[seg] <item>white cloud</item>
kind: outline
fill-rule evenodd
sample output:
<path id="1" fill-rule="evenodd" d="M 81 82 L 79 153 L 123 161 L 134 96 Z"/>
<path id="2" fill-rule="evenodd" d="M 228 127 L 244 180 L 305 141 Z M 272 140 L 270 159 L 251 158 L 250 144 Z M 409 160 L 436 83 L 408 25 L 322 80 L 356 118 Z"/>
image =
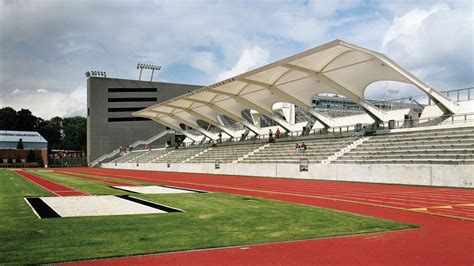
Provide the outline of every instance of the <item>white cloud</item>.
<path id="1" fill-rule="evenodd" d="M 350 9 L 358 5 L 361 1 L 359 0 L 339 0 L 335 1 L 319 0 L 311 0 L 310 2 L 309 0 L 309 5 L 316 13 L 321 15 L 328 16 L 333 14 L 337 11 L 345 10 Z"/>
<path id="2" fill-rule="evenodd" d="M 204 51 L 206 52 L 196 52 L 196 53 L 192 55 L 192 57 L 190 61 L 191 66 L 202 71 L 203 72 L 208 75 L 214 75 L 220 71 L 219 65 L 216 61 L 216 57 L 214 53 Z"/>
<path id="3" fill-rule="evenodd" d="M 270 54 L 268 49 L 262 48 L 258 46 L 255 46 L 249 49 L 245 49 L 242 53 L 237 62 L 230 70 L 224 71 L 218 74 L 216 82 L 217 81 L 223 80 L 237 75 L 266 64 L 268 63 L 269 55 Z"/>
<path id="4" fill-rule="evenodd" d="M 384 52 L 402 65 L 433 86 L 442 90 L 460 88 L 474 85 L 474 57 L 474 30 L 471 6 L 454 5 L 450 6 L 443 4 L 424 9 L 415 8 L 400 16 L 394 18 L 393 24 L 385 35 L 382 47 Z"/>
<path id="5" fill-rule="evenodd" d="M 8 106 L 18 110 L 25 108 L 29 109 L 34 115 L 45 119 L 49 119 L 55 116 L 65 117 L 78 115 L 85 116 L 86 112 L 86 104 L 87 99 L 86 92 L 86 88 L 77 88 L 69 93 L 50 91 L 44 89 L 32 90 L 22 90 L 16 89 L 10 93 L 2 95 L 0 102 L 0 107 L 4 107 Z"/>
<path id="6" fill-rule="evenodd" d="M 389 42 L 396 40 L 405 36 L 415 36 L 418 32 L 423 22 L 430 16 L 440 11 L 444 11 L 451 10 L 447 4 L 439 4 L 427 9 L 423 9 L 417 8 L 413 9 L 399 17 L 395 17 L 392 25 L 384 36 L 381 49 L 384 50 Z"/>

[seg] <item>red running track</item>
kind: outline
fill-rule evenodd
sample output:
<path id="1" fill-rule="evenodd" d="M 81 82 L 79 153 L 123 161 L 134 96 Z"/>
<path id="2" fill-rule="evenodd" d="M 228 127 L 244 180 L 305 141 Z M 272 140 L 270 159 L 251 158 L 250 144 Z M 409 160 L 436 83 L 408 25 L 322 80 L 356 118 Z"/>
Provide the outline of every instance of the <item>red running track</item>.
<path id="1" fill-rule="evenodd" d="M 46 190 L 53 194 L 57 196 L 81 196 L 88 195 L 88 194 L 54 182 L 37 176 L 28 172 L 21 170 L 14 170 L 16 173 L 24 177 L 28 180 L 34 183 L 45 190 Z"/>
<path id="2" fill-rule="evenodd" d="M 370 265 L 474 265 L 474 226 L 473 222 L 409 211 L 401 207 L 382 204 L 374 204 L 343 199 L 333 196 L 344 197 L 367 195 L 421 195 L 411 200 L 412 196 L 405 197 L 407 206 L 412 207 L 411 203 L 420 200 L 419 204 L 438 202 L 444 203 L 453 197 L 462 202 L 469 199 L 473 190 L 463 190 L 439 188 L 336 182 L 227 176 L 124 170 L 94 169 L 70 169 L 66 171 L 92 175 L 159 183 L 199 189 L 260 197 L 323 207 L 407 223 L 420 225 L 422 229 L 364 235 L 248 246 L 244 248 L 237 247 L 119 258 L 83 262 L 78 264 L 133 265 L 163 264 L 206 265 L 226 264 L 231 265 L 254 264 L 265 265 L 315 265 L 319 264 Z"/>
<path id="3" fill-rule="evenodd" d="M 94 176 L 99 175 L 121 179 L 160 183 L 180 186 L 201 186 L 205 185 L 214 189 L 232 189 L 242 191 L 253 191 L 284 195 L 298 195 L 304 197 L 315 197 L 330 200 L 390 208 L 441 216 L 474 221 L 474 190 L 464 189 L 408 186 L 326 181 L 267 178 L 255 178 L 236 176 L 219 176 L 198 174 L 165 173 L 128 170 L 124 170 L 120 172 L 114 172 L 110 170 L 96 169 L 84 169 L 80 174 L 84 176 L 94 174 Z M 67 170 L 70 172 L 75 170 Z"/>

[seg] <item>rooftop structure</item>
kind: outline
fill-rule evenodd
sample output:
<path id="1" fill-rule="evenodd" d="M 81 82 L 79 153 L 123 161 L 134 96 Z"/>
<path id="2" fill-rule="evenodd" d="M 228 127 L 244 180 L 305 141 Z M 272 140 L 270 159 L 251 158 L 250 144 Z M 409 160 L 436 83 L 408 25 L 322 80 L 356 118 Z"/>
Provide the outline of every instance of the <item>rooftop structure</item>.
<path id="1" fill-rule="evenodd" d="M 16 149 L 19 141 L 22 140 L 24 149 L 29 149 L 38 150 L 47 148 L 47 140 L 42 137 L 38 132 L 30 131 L 18 131 L 0 130 L 0 149 Z"/>
<path id="2" fill-rule="evenodd" d="M 339 40 L 336 40 L 279 61 L 174 98 L 133 113 L 135 116 L 148 118 L 184 134 L 195 142 L 207 138 L 217 140 L 219 135 L 200 126 L 198 121 L 204 121 L 220 130 L 231 137 L 239 137 L 243 133 L 222 123 L 222 117 L 229 118 L 243 125 L 249 133 L 256 135 L 265 134 L 269 129 L 263 129 L 257 122 L 259 116 L 264 116 L 276 122 L 278 126 L 288 132 L 300 131 L 302 127 L 310 127 L 317 126 L 329 128 L 370 121 L 377 124 L 391 120 L 401 120 L 411 110 L 385 110 L 364 98 L 364 91 L 369 85 L 378 81 L 395 81 L 413 85 L 426 94 L 431 101 L 435 103 L 441 114 L 449 115 L 458 113 L 458 104 L 407 71 L 383 54 Z M 312 96 L 323 93 L 331 93 L 344 96 L 362 108 L 367 117 L 362 119 L 359 115 L 358 121 L 346 118 L 332 117 L 312 107 Z M 294 119 L 294 105 L 306 112 L 315 119 L 316 124 L 302 123 L 298 124 Z M 275 109 L 284 110 L 275 106 L 280 103 L 290 103 L 293 107 L 282 114 Z M 250 114 L 255 118 L 253 124 L 246 119 L 244 110 L 251 110 Z M 193 132 L 185 130 L 192 127 Z"/>

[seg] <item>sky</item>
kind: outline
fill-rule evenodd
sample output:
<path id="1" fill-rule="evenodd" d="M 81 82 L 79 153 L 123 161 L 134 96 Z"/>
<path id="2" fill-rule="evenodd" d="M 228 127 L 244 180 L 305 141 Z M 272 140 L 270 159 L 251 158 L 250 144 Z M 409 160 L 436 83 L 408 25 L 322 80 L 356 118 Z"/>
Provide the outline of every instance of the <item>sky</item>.
<path id="1" fill-rule="evenodd" d="M 274 0 L 211 1 L 205 0 L 100 0 L 0 0 L 0 107 L 28 108 L 37 116 L 48 119 L 54 116 L 66 117 L 86 114 L 86 70 L 106 71 L 109 77 L 138 79 L 137 63 L 157 64 L 163 67 L 155 76 L 154 81 L 206 85 L 236 75 L 336 39 L 347 41 L 385 54 L 438 90 L 456 89 L 474 86 L 474 9 L 472 0 L 439 1 L 417 0 L 364 1 L 360 0 Z M 399 96 L 421 93 L 418 91 L 401 91 Z M 149 78 L 150 72 L 144 72 L 143 79 Z"/>

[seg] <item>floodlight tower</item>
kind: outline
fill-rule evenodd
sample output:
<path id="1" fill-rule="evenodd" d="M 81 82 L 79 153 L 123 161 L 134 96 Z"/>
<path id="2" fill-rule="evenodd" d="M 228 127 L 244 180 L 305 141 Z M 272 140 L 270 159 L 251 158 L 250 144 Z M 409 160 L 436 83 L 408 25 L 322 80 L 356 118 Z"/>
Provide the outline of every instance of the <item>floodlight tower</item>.
<path id="1" fill-rule="evenodd" d="M 145 66 L 144 64 L 138 63 L 137 65 L 137 69 L 140 69 L 139 78 L 140 81 L 141 79 L 142 71 Z"/>
<path id="2" fill-rule="evenodd" d="M 162 67 L 157 65 L 152 65 L 151 67 L 152 71 L 150 81 L 153 81 L 153 75 L 155 70 L 159 71 L 159 69 L 160 71 Z"/>
<path id="3" fill-rule="evenodd" d="M 139 75 L 139 80 L 141 80 L 142 72 L 143 69 L 148 69 L 152 70 L 150 81 L 154 80 L 153 79 L 153 75 L 155 70 L 159 70 L 163 67 L 157 65 L 147 64 L 138 63 L 136 68 L 140 70 Z"/>
<path id="4" fill-rule="evenodd" d="M 92 76 L 95 77 L 102 77 L 106 78 L 107 76 L 106 77 L 106 72 L 104 71 L 89 71 L 85 72 L 86 79 L 87 78 Z"/>

